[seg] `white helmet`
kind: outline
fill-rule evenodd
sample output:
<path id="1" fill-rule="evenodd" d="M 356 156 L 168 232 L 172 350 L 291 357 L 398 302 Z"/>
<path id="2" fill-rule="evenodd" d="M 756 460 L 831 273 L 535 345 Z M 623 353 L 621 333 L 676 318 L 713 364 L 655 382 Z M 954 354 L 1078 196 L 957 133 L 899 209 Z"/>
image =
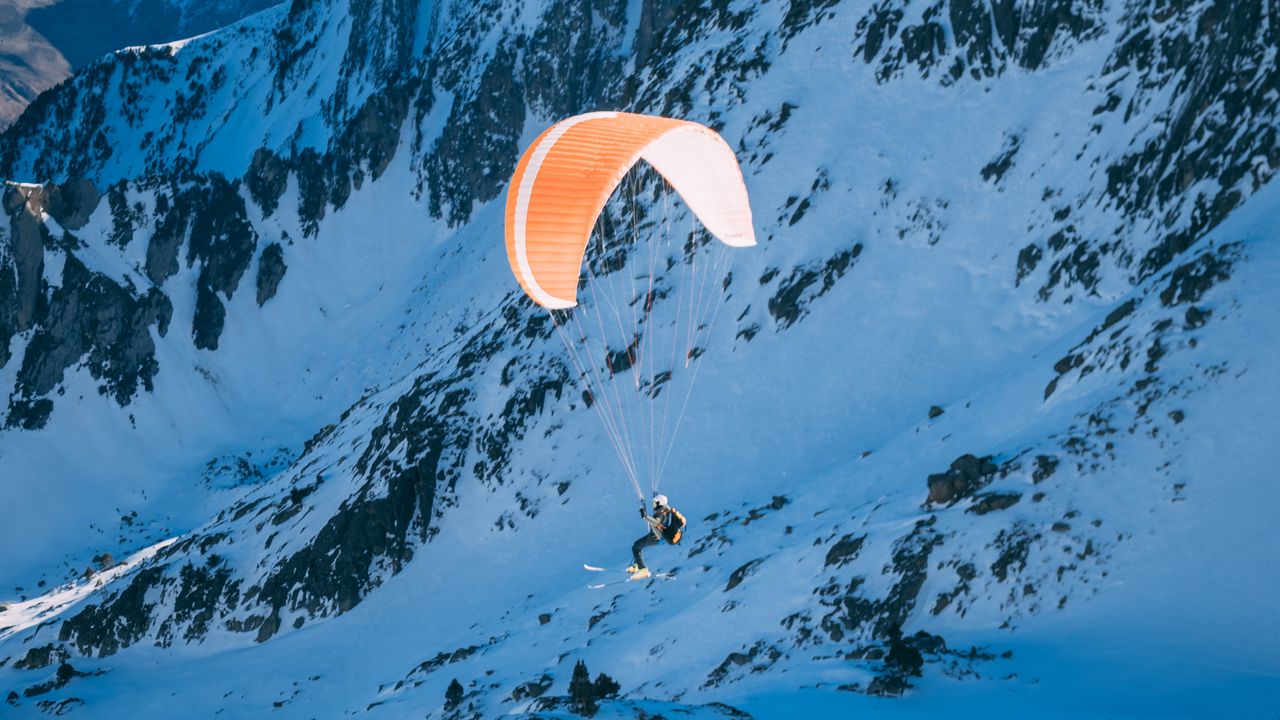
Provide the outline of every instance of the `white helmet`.
<path id="1" fill-rule="evenodd" d="M 653 497 L 653 505 L 655 509 L 664 508 L 668 507 L 668 498 L 664 495 L 659 494 Z"/>

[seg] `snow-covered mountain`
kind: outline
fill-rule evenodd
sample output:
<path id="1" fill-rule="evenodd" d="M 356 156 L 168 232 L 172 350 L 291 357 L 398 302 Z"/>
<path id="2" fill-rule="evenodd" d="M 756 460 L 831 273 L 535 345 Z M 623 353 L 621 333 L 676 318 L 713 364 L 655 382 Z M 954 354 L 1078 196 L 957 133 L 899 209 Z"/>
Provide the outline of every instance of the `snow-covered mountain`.
<path id="1" fill-rule="evenodd" d="M 622 694 L 601 711 L 619 717 L 981 714 L 1268 717 L 1280 695 L 1274 530 L 1277 345 L 1276 248 L 1280 26 L 1269 3 L 1158 3 L 1091 0 L 537 3 L 313 0 L 282 5 L 191 41 L 118 52 L 41 97 L 0 139 L 8 227 L 0 251 L 0 384 L 9 391 L 0 443 L 0 685 L 15 716 L 171 714 L 176 691 L 188 716 L 562 716 L 575 662 L 617 679 Z M 650 552 L 675 579 L 604 585 L 582 563 L 621 568 L 640 525 L 631 491 L 547 317 L 513 283 L 501 242 L 506 184 L 522 150 L 553 120 L 602 107 L 685 117 L 715 126 L 742 160 L 761 246 L 735 255 L 663 489 L 692 522 L 684 545 Z M 659 282 L 680 293 L 687 254 L 674 249 Z M 657 200 L 638 212 L 683 228 L 688 217 Z M 626 279 L 640 263 L 634 254 L 596 269 Z M 446 686 L 457 679 L 463 699 L 445 708 Z M 654 325 L 675 322 L 671 307 L 656 304 Z"/>
<path id="2" fill-rule="evenodd" d="M 0 127 L 7 127 L 37 95 L 67 78 L 71 73 L 120 48 L 172 41 L 215 30 L 274 4 L 271 0 L 105 0 L 4 0 L 0 5 Z"/>

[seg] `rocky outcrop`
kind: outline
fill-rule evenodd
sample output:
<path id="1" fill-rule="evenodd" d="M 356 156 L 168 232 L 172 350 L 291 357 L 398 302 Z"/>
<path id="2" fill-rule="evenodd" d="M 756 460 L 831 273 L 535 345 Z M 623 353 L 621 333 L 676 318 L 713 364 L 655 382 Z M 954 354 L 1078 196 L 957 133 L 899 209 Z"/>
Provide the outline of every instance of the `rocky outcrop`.
<path id="1" fill-rule="evenodd" d="M 63 381 L 64 371 L 80 361 L 99 383 L 99 392 L 112 397 L 122 405 L 127 404 L 139 389 L 150 390 L 158 368 L 151 330 L 154 326 L 162 337 L 167 332 L 173 308 L 167 297 L 154 289 L 136 296 L 104 276 L 88 270 L 74 255 L 65 259 L 60 286 L 49 297 L 47 307 L 25 353 L 9 408 L 7 425 L 28 428 L 42 427 L 53 407 L 45 397 Z"/>
<path id="2" fill-rule="evenodd" d="M 929 494 L 925 504 L 936 505 L 953 505 L 960 500 L 969 497 L 975 492 L 990 483 L 999 469 L 995 464 L 991 456 L 979 458 L 971 454 L 965 454 L 954 460 L 947 471 L 928 476 Z"/>
<path id="3" fill-rule="evenodd" d="M 916 23 L 907 21 L 907 3 L 888 0 L 874 4 L 858 22 L 855 38 L 855 54 L 865 62 L 876 65 L 876 78 L 883 83 L 900 76 L 911 66 L 924 77 L 939 76 L 945 85 L 966 78 L 979 79 L 1002 74 L 1011 64 L 1027 70 L 1041 69 L 1056 55 L 1069 52 L 1071 47 L 1097 36 L 1101 31 L 1102 0 L 1053 0 L 1049 2 L 1021 2 L 1006 0 L 988 3 L 975 0 L 944 0 L 925 9 Z"/>
<path id="4" fill-rule="evenodd" d="M 284 260 L 283 247 L 278 243 L 273 243 L 264 248 L 259 258 L 257 278 L 257 293 L 256 298 L 257 304 L 261 306 L 274 297 L 287 270 Z"/>

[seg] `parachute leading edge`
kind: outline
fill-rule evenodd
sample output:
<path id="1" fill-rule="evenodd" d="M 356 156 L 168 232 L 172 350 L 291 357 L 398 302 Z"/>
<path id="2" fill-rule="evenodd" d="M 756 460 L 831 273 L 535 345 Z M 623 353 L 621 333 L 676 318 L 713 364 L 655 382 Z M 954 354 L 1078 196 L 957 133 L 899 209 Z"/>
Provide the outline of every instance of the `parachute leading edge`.
<path id="1" fill-rule="evenodd" d="M 512 177 L 506 204 L 506 248 L 513 273 L 529 297 L 547 309 L 564 309 L 577 306 L 576 293 L 586 247 L 599 214 L 626 173 L 642 158 L 662 175 L 711 234 L 730 247 L 748 247 L 756 244 L 747 191 L 735 154 L 722 137 L 711 128 L 689 121 L 619 112 L 597 112 L 570 117 L 550 127 L 526 150 Z"/>

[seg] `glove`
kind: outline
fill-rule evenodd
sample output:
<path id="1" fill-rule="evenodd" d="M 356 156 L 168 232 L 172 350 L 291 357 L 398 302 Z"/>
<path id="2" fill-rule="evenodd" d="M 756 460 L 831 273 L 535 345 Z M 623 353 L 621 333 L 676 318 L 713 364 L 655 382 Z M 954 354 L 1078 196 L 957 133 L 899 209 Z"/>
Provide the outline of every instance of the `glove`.
<path id="1" fill-rule="evenodd" d="M 647 520 L 648 518 L 647 514 L 644 507 L 642 505 L 639 510 L 640 514 L 641 517 Z"/>

